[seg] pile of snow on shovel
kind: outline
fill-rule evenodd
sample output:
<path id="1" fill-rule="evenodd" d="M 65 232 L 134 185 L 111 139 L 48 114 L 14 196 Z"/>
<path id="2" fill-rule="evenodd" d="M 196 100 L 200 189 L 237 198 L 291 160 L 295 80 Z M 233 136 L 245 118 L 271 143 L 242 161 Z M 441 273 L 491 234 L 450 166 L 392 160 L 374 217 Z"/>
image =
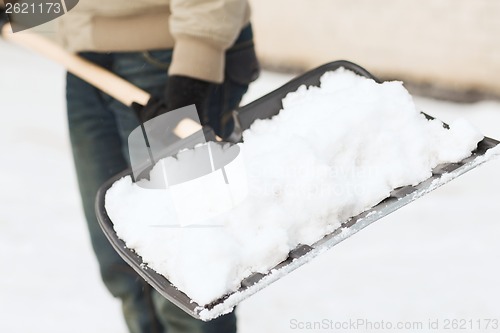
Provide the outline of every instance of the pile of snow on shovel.
<path id="1" fill-rule="evenodd" d="M 148 266 L 164 276 L 199 305 L 204 305 L 238 288 L 242 279 L 255 272 L 266 272 L 287 257 L 290 250 L 301 244 L 311 244 L 340 226 L 341 222 L 364 211 L 389 196 L 391 190 L 401 186 L 417 184 L 431 176 L 431 170 L 439 164 L 459 161 L 469 156 L 483 137 L 473 126 L 463 119 L 455 120 L 447 130 L 439 120 L 427 120 L 419 111 L 401 82 L 387 82 L 380 84 L 342 68 L 322 75 L 320 87 L 301 87 L 295 92 L 289 93 L 283 101 L 283 108 L 277 116 L 267 120 L 257 120 L 243 135 L 243 143 L 239 144 L 244 163 L 248 192 L 244 200 L 230 210 L 203 221 L 204 227 L 180 226 L 177 222 L 177 215 L 168 189 L 148 189 L 133 183 L 131 177 L 125 177 L 115 183 L 106 194 L 106 210 L 114 224 L 117 235 L 139 254 Z M 197 210 L 196 203 L 186 199 L 186 209 Z M 217 198 L 217 189 L 205 194 Z"/>

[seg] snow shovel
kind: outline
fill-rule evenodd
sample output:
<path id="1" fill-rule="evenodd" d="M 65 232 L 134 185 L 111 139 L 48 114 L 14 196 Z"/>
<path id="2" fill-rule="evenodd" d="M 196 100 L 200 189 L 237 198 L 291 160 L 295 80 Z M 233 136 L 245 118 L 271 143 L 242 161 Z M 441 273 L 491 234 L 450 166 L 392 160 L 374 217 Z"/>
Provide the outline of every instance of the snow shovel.
<path id="1" fill-rule="evenodd" d="M 196 318 L 204 320 L 210 320 L 228 312 L 240 302 L 309 261 L 319 254 L 327 250 L 374 222 L 472 169 L 487 161 L 492 157 L 488 150 L 497 146 L 500 142 L 491 138 L 485 137 L 478 145 L 470 157 L 466 158 L 459 162 L 438 165 L 432 172 L 432 176 L 415 186 L 406 186 L 394 189 L 388 197 L 375 206 L 343 222 L 340 227 L 313 244 L 309 245 L 300 245 L 289 252 L 288 258 L 269 270 L 266 274 L 254 273 L 242 280 L 239 289 L 221 297 L 209 304 L 199 305 L 172 284 L 163 276 L 150 269 L 134 251 L 127 248 L 124 242 L 116 236 L 113 227 L 113 223 L 107 214 L 104 206 L 105 194 L 112 184 L 124 176 L 131 175 L 129 170 L 115 176 L 102 186 L 97 195 L 96 208 L 99 220 L 103 229 L 115 248 L 130 265 L 147 281 L 165 297 Z M 305 73 L 265 96 L 235 111 L 235 116 L 242 130 L 248 129 L 254 120 L 270 118 L 278 113 L 282 108 L 282 99 L 290 92 L 296 91 L 301 85 L 318 86 L 320 77 L 326 72 L 343 67 L 368 78 L 379 81 L 367 71 L 355 64 L 345 61 L 336 61 L 324 65 Z M 424 114 L 429 119 L 434 119 L 430 115 Z"/>
<path id="2" fill-rule="evenodd" d="M 288 258 L 278 264 L 266 273 L 253 273 L 241 281 L 239 289 L 221 297 L 209 304 L 198 304 L 177 288 L 167 279 L 148 267 L 137 253 L 126 247 L 124 241 L 118 238 L 105 208 L 105 194 L 112 184 L 124 176 L 131 175 L 132 171 L 127 170 L 109 179 L 99 190 L 96 199 L 96 211 L 100 225 L 114 248 L 129 265 L 161 294 L 193 317 L 207 321 L 226 313 L 243 300 L 275 281 L 374 222 L 487 161 L 494 156 L 489 150 L 499 145 L 499 141 L 485 137 L 470 156 L 459 162 L 439 165 L 432 171 L 432 176 L 415 186 L 406 186 L 394 189 L 388 197 L 373 207 L 356 216 L 351 217 L 342 223 L 340 227 L 311 245 L 300 245 L 289 252 Z M 126 104 L 130 106 L 134 102 L 144 105 L 150 97 L 146 93 L 100 68 L 65 52 L 50 43 L 35 36 L 21 35 L 9 39 L 45 54 L 64 65 L 70 71 Z M 261 98 L 235 111 L 233 116 L 238 126 L 238 133 L 233 133 L 235 138 L 241 139 L 240 132 L 248 128 L 256 119 L 267 119 L 277 114 L 282 107 L 282 99 L 290 92 L 297 90 L 301 85 L 318 86 L 320 77 L 326 72 L 343 67 L 365 77 L 381 82 L 360 66 L 347 61 L 338 61 L 329 63 L 307 72 Z M 430 115 L 423 114 L 429 119 L 433 119 Z M 85 71 L 80 69 L 85 65 Z"/>

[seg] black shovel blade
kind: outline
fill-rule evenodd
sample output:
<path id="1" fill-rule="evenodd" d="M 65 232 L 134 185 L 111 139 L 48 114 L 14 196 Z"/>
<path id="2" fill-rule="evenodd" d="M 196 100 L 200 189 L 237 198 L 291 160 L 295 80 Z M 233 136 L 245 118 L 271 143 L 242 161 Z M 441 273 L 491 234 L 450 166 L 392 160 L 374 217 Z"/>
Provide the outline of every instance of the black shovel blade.
<path id="1" fill-rule="evenodd" d="M 113 227 L 113 223 L 107 214 L 105 207 L 105 194 L 112 184 L 125 176 L 131 175 L 132 171 L 127 170 L 115 176 L 103 185 L 98 192 L 95 206 L 99 224 L 114 248 L 129 265 L 164 297 L 195 318 L 207 321 L 222 315 L 240 302 L 309 261 L 319 254 L 332 247 L 376 221 L 485 162 L 489 159 L 488 150 L 497 146 L 500 142 L 490 138 L 485 137 L 479 144 L 471 156 L 459 162 L 439 165 L 433 171 L 432 176 L 415 186 L 406 186 L 394 190 L 389 197 L 373 207 L 356 216 L 350 218 L 342 223 L 340 227 L 311 245 L 300 245 L 290 251 L 288 258 L 269 270 L 266 274 L 254 273 L 242 280 L 239 289 L 221 297 L 210 304 L 200 305 L 193 301 L 185 294 L 174 286 L 170 281 L 147 266 L 139 255 L 131 249 L 126 247 L 125 243 L 116 234 Z M 287 93 L 295 91 L 302 85 L 319 85 L 319 79 L 324 73 L 343 67 L 363 76 L 379 81 L 368 72 L 359 66 L 346 61 L 338 61 L 323 65 L 296 78 L 274 91 L 238 110 L 242 129 L 247 129 L 255 119 L 269 118 L 277 114 L 282 107 L 282 100 Z M 425 115 L 431 120 L 431 116 Z"/>

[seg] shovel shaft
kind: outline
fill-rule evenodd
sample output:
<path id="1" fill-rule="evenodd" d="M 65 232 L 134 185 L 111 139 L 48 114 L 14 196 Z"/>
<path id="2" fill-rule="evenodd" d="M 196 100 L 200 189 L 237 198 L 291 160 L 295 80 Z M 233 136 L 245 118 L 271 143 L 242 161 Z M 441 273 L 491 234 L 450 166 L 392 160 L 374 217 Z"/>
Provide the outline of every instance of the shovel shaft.
<path id="1" fill-rule="evenodd" d="M 62 65 L 68 71 L 102 91 L 119 101 L 125 105 L 130 106 L 135 102 L 141 105 L 146 105 L 150 98 L 150 94 L 118 76 L 99 66 L 65 50 L 55 43 L 39 35 L 25 31 L 13 34 L 10 24 L 5 24 L 1 32 L 3 38 L 14 43 L 36 52 Z M 201 129 L 199 124 L 188 118 L 186 118 L 178 124 L 174 131 L 179 137 L 184 138 Z"/>
<path id="2" fill-rule="evenodd" d="M 2 30 L 2 34 L 3 38 L 17 44 L 34 51 L 62 65 L 70 72 L 124 104 L 130 106 L 135 102 L 142 105 L 146 105 L 150 97 L 148 93 L 101 67 L 65 50 L 55 43 L 39 35 L 25 31 L 23 32 L 13 33 L 9 24 L 5 24 Z"/>

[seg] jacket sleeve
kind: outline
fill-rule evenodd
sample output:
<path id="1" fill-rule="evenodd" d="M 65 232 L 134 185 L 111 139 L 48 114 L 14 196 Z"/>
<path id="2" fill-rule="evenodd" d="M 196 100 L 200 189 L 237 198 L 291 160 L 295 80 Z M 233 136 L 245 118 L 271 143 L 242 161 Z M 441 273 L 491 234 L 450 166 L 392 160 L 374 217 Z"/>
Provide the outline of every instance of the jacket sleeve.
<path id="1" fill-rule="evenodd" d="M 241 29 L 248 19 L 249 13 L 247 0 L 171 0 L 170 30 L 175 42 L 172 61 L 169 70 L 169 75 L 182 75 L 216 83 L 221 83 L 224 79 L 224 53 L 235 41 Z"/>

